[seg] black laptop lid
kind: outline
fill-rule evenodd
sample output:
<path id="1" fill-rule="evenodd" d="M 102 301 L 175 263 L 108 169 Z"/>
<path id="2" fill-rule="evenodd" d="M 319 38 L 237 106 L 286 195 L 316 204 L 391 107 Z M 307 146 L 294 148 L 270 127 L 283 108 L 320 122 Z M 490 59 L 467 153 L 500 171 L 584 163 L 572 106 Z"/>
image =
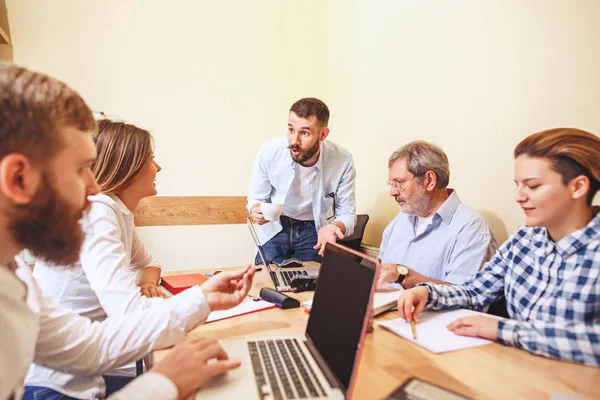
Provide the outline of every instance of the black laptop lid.
<path id="1" fill-rule="evenodd" d="M 306 334 L 343 387 L 347 391 L 352 380 L 352 375 L 356 360 L 359 354 L 359 348 L 364 325 L 368 319 L 368 313 L 371 294 L 377 272 L 377 261 L 371 258 L 337 245 L 327 244 L 321 267 L 317 286 L 307 327 Z"/>

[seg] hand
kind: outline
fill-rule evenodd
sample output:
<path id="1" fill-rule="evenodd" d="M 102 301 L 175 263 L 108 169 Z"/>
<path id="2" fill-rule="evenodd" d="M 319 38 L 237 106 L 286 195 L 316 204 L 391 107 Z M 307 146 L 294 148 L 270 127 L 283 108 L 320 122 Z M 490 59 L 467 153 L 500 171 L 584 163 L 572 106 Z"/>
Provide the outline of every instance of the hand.
<path id="1" fill-rule="evenodd" d="M 150 298 L 153 297 L 158 297 L 165 298 L 167 297 L 165 293 L 155 284 L 149 283 L 142 283 L 144 284 L 140 284 L 141 293 L 145 296 Z"/>
<path id="2" fill-rule="evenodd" d="M 180 343 L 168 352 L 166 356 L 151 369 L 151 371 L 162 374 L 173 382 L 177 388 L 178 392 L 178 399 L 185 399 L 207 381 L 215 376 L 223 374 L 229 370 L 237 368 L 241 365 L 241 361 L 229 361 L 227 355 L 220 345 L 216 341 L 199 338 Z M 216 358 L 218 360 L 209 364 L 208 361 Z"/>
<path id="3" fill-rule="evenodd" d="M 405 319 L 408 322 L 415 320 L 417 316 L 424 308 L 427 302 L 429 295 L 429 291 L 425 286 L 420 286 L 415 288 L 403 291 L 397 301 L 397 307 L 401 317 Z"/>
<path id="4" fill-rule="evenodd" d="M 344 235 L 341 229 L 337 225 L 333 224 L 329 224 L 322 227 L 321 228 L 318 233 L 318 243 L 314 247 L 314 249 L 320 249 L 318 254 L 322 256 L 324 255 L 325 247 L 326 242 L 336 243 L 337 239 L 343 239 Z"/>
<path id="5" fill-rule="evenodd" d="M 225 271 L 213 276 L 200 286 L 209 304 L 211 311 L 228 309 L 237 305 L 242 302 L 247 295 L 251 287 L 256 268 L 249 265 L 240 270 L 231 272 Z"/>
<path id="6" fill-rule="evenodd" d="M 397 271 L 396 264 L 382 264 L 382 266 L 377 283 L 377 289 L 381 289 L 385 283 L 392 283 L 397 281 L 399 277 L 399 273 Z"/>
<path id="7" fill-rule="evenodd" d="M 267 223 L 270 221 L 267 221 L 261 211 L 260 204 L 256 204 L 250 208 L 250 214 L 252 218 L 258 225 L 262 225 Z"/>
<path id="8" fill-rule="evenodd" d="M 498 320 L 494 318 L 476 315 L 476 316 L 463 317 L 458 319 L 447 325 L 447 329 L 458 335 L 467 336 L 475 336 L 494 341 L 497 341 L 498 327 Z"/>

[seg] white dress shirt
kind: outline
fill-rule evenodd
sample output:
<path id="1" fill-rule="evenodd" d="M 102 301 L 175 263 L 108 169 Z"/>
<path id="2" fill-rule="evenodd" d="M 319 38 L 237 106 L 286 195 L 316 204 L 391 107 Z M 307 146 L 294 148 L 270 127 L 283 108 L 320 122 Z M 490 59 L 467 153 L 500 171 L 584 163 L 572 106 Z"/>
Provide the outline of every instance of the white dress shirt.
<path id="1" fill-rule="evenodd" d="M 159 305 L 151 310 L 139 311 L 116 318 L 110 317 L 102 322 L 94 322 L 89 319 L 58 307 L 51 299 L 44 295 L 35 281 L 29 268 L 19 258 L 15 258 L 16 268 L 0 266 L 0 307 L 2 340 L 0 340 L 0 399 L 14 398 L 21 399 L 24 379 L 28 365 L 32 362 L 52 368 L 65 370 L 78 375 L 98 375 L 111 369 L 140 358 L 157 348 L 164 348 L 186 339 L 186 331 L 205 320 L 210 311 L 200 288 L 186 291 L 172 298 L 175 306 Z M 154 379 L 157 374 L 149 373 L 137 379 L 134 385 L 126 387 L 111 399 L 139 398 L 138 387 L 145 387 L 145 393 L 152 389 L 152 399 L 175 399 L 178 393 L 174 385 L 166 383 L 164 379 Z"/>
<path id="2" fill-rule="evenodd" d="M 141 294 L 136 278 L 145 267 L 152 266 L 160 267 L 152 258 L 135 233 L 134 216 L 117 197 L 99 194 L 88 198 L 92 205 L 87 217 L 82 220 L 86 235 L 82 249 L 79 262 L 71 266 L 60 266 L 50 265 L 42 261 L 37 262 L 33 274 L 44 293 L 58 303 L 59 306 L 96 321 L 104 320 L 108 316 L 118 316 L 160 305 L 164 307 L 180 307 L 179 295 L 167 299 L 146 297 Z M 69 396 L 79 398 L 93 398 L 104 397 L 105 385 L 102 376 L 82 375 L 74 375 L 32 363 L 25 381 L 25 385 L 47 387 Z M 208 315 L 208 305 L 204 302 L 195 301 L 197 308 L 189 307 L 176 324 L 164 329 L 175 329 L 190 328 L 188 321 L 197 321 L 199 313 Z M 201 289 L 196 286 L 193 291 L 198 299 L 204 299 Z"/>
<path id="3" fill-rule="evenodd" d="M 355 195 L 355 171 L 352 156 L 348 151 L 329 140 L 320 143 L 320 155 L 315 165 L 317 173 L 314 179 L 314 186 L 311 199 L 312 207 L 312 215 L 317 232 L 323 226 L 336 221 L 342 222 L 346 228 L 345 236 L 352 235 L 356 222 Z M 247 209 L 266 200 L 276 204 L 287 204 L 290 200 L 289 196 L 290 188 L 296 173 L 286 137 L 281 137 L 263 144 L 258 153 L 253 168 L 249 188 Z M 283 229 L 279 221 L 271 221 L 258 227 L 258 234 L 261 244 L 265 243 Z M 335 210 L 333 210 L 334 200 L 332 196 L 335 196 Z M 335 218 L 328 219 L 334 212 Z"/>

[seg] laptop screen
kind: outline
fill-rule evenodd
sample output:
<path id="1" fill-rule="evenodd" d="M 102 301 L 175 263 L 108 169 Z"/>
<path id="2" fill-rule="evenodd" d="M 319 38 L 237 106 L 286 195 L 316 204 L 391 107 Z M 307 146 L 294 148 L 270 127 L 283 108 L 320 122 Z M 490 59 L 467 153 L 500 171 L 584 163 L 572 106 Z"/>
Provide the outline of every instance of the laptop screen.
<path id="1" fill-rule="evenodd" d="M 369 306 L 371 292 L 377 272 L 377 262 L 373 259 L 355 252 L 351 252 L 339 246 L 327 244 L 320 272 L 317 286 L 307 327 L 306 333 L 320 354 L 347 392 L 348 391 L 355 363 L 359 354 L 359 347 L 365 321 Z"/>

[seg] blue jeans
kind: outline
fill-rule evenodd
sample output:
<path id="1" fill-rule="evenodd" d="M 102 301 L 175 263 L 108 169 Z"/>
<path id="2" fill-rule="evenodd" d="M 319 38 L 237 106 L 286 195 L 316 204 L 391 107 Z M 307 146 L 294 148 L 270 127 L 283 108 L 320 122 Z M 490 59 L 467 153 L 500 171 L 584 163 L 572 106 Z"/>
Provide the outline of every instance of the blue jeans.
<path id="1" fill-rule="evenodd" d="M 78 399 L 65 395 L 52 389 L 36 386 L 26 386 L 23 395 L 22 400 L 78 400 Z M 132 381 L 136 377 L 134 376 L 103 375 L 106 385 L 106 391 L 105 396 L 107 397 L 111 394 L 116 392 Z"/>
<path id="2" fill-rule="evenodd" d="M 315 226 L 314 221 L 299 221 L 285 216 L 281 216 L 280 221 L 283 227 L 282 231 L 278 233 L 261 247 L 267 261 L 272 261 L 279 263 L 286 259 L 294 257 L 304 261 L 314 261 L 321 262 L 322 258 L 318 255 L 318 251 L 313 248 L 317 243 L 318 235 Z M 256 265 L 262 263 L 259 255 L 257 254 L 255 260 Z"/>
<path id="3" fill-rule="evenodd" d="M 36 386 L 26 386 L 23 395 L 22 400 L 77 400 L 77 399 L 64 395 L 63 394 L 48 388 Z"/>

